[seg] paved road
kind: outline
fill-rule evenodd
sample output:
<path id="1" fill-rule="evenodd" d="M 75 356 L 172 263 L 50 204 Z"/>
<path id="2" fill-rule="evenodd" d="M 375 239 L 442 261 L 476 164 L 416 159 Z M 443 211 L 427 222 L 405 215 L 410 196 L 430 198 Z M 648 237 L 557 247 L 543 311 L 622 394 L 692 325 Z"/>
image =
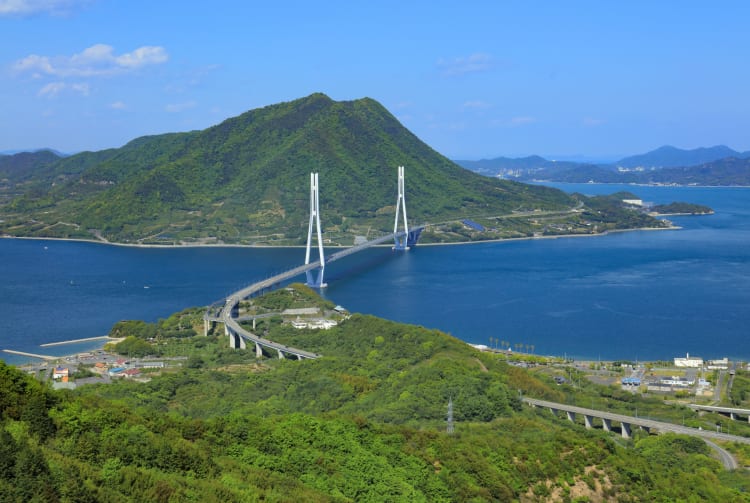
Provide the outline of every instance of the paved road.
<path id="1" fill-rule="evenodd" d="M 727 470 L 734 470 L 740 467 L 739 465 L 734 457 L 727 451 L 718 445 L 711 441 L 704 439 L 707 445 L 715 451 L 718 455 L 719 459 Z"/>
<path id="2" fill-rule="evenodd" d="M 531 405 L 565 411 L 569 411 L 578 414 L 592 416 L 598 418 L 605 418 L 612 421 L 638 426 L 658 431 L 665 431 L 701 437 L 705 439 L 736 442 L 750 444 L 750 438 L 688 427 L 666 422 L 619 414 L 553 402 L 533 399 L 524 397 L 523 401 Z"/>

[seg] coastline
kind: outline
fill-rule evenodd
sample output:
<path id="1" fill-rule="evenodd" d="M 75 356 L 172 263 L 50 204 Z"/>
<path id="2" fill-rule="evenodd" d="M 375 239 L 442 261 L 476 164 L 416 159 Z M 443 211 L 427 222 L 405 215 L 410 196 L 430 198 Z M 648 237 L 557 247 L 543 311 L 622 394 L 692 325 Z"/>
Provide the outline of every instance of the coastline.
<path id="1" fill-rule="evenodd" d="M 78 238 L 67 238 L 1 235 L 0 239 L 76 242 L 125 247 L 140 248 L 174 249 L 191 248 L 237 248 L 260 249 L 298 249 L 307 248 L 303 245 L 251 245 L 226 243 L 218 244 L 200 244 L 196 243 L 167 245 L 155 244 L 144 244 L 124 243 Z M 470 245 L 485 243 L 508 242 L 529 240 L 592 237 L 606 236 L 607 234 L 640 231 L 681 230 L 680 226 L 672 225 L 668 227 L 647 227 L 627 229 L 615 229 L 593 234 L 565 234 L 504 238 L 470 241 L 463 241 L 440 243 L 418 243 L 418 247 L 435 246 Z M 324 245 L 324 248 L 348 248 L 351 246 L 337 245 Z M 376 245 L 380 247 L 391 247 L 387 245 Z M 663 214 L 659 216 L 669 216 Z"/>
<path id="2" fill-rule="evenodd" d="M 740 189 L 746 189 L 750 188 L 750 185 L 701 185 L 669 184 L 647 183 L 619 182 L 595 182 L 591 183 L 587 182 L 570 182 L 547 180 L 533 180 L 529 181 L 520 181 L 520 183 L 547 184 L 583 185 L 622 185 L 646 187 L 682 188 L 717 188 Z"/>
<path id="3" fill-rule="evenodd" d="M 14 365 L 18 367 L 36 364 L 39 360 L 51 363 L 60 360 L 69 359 L 83 353 L 101 350 L 109 343 L 116 343 L 121 341 L 125 338 L 118 338 L 105 335 L 55 342 L 44 343 L 39 345 L 40 348 L 44 348 L 75 344 L 92 343 L 99 342 L 86 350 L 60 355 L 54 355 L 42 354 L 26 351 L 15 350 L 6 348 L 1 351 L 18 357 L 26 357 L 28 359 Z"/>

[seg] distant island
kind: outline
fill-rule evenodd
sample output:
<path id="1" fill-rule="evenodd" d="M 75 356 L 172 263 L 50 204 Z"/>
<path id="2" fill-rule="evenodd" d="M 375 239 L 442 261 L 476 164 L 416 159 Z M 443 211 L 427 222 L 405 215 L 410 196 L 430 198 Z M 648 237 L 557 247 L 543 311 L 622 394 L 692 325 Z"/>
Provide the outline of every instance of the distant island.
<path id="1" fill-rule="evenodd" d="M 682 202 L 673 202 L 669 204 L 655 205 L 650 207 L 650 211 L 659 215 L 709 215 L 714 213 L 713 209 L 704 205 Z"/>
<path id="2" fill-rule="evenodd" d="M 406 201 L 413 224 L 429 224 L 422 235 L 421 243 L 449 243 L 565 235 L 595 235 L 614 230 L 669 227 L 667 223 L 627 207 L 613 199 L 572 196 L 553 188 L 490 178 L 462 168 L 423 143 L 380 104 L 370 98 L 337 102 L 318 92 L 304 98 L 249 111 L 204 130 L 136 138 L 121 148 L 64 156 L 48 150 L 0 156 L 0 236 L 80 239 L 131 245 L 202 245 L 295 246 L 305 244 L 309 208 L 309 172 L 319 172 L 321 213 L 326 246 L 350 246 L 360 238 L 370 239 L 392 231 L 397 195 L 396 166 L 406 166 Z"/>
<path id="3" fill-rule="evenodd" d="M 542 181 L 576 183 L 609 183 L 655 185 L 750 186 L 750 152 L 739 152 L 724 146 L 684 150 L 669 146 L 665 146 L 644 154 L 626 157 L 612 164 L 597 164 L 565 161 L 559 162 L 535 156 L 514 159 L 505 157 L 476 161 L 456 161 L 459 165 L 484 175 L 522 181 Z"/>

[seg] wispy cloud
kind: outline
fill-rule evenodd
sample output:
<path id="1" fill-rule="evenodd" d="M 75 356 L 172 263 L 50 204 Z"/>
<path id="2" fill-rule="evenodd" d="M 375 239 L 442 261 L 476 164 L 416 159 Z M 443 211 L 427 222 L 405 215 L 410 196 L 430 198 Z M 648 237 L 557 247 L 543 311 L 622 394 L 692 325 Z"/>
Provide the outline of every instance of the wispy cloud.
<path id="1" fill-rule="evenodd" d="M 438 67 L 444 76 L 458 76 L 466 74 L 487 71 L 493 67 L 493 59 L 490 54 L 482 53 L 476 53 L 465 57 L 461 57 L 450 59 L 439 59 L 437 63 Z"/>
<path id="2" fill-rule="evenodd" d="M 468 101 L 463 104 L 463 109 L 487 109 L 492 107 L 492 104 L 490 103 L 479 100 L 474 100 L 472 101 Z"/>
<path id="3" fill-rule="evenodd" d="M 115 110 L 123 110 L 127 108 L 127 105 L 123 102 L 121 101 L 117 101 L 112 103 L 108 107 Z"/>
<path id="4" fill-rule="evenodd" d="M 196 107 L 196 101 L 190 101 L 188 102 L 179 103 L 173 104 L 169 104 L 165 106 L 165 111 L 171 113 L 176 113 L 184 111 Z"/>
<path id="5" fill-rule="evenodd" d="M 7 16 L 28 16 L 38 14 L 62 15 L 67 14 L 77 8 L 91 3 L 91 0 L 0 0 L 0 17 Z"/>
<path id="6" fill-rule="evenodd" d="M 90 86 L 86 83 L 78 83 L 68 84 L 64 82 L 51 82 L 42 87 L 37 94 L 39 96 L 51 98 L 55 97 L 64 91 L 68 91 L 82 95 L 87 97 L 90 93 Z"/>
<path id="7" fill-rule="evenodd" d="M 97 44 L 85 49 L 80 53 L 69 56 L 43 56 L 32 54 L 16 62 L 13 67 L 14 71 L 19 74 L 30 74 L 37 79 L 46 75 L 60 78 L 108 76 L 130 72 L 146 66 L 165 63 L 169 57 L 165 49 L 159 46 L 144 46 L 136 49 L 132 52 L 116 55 L 113 47 L 105 44 Z"/>

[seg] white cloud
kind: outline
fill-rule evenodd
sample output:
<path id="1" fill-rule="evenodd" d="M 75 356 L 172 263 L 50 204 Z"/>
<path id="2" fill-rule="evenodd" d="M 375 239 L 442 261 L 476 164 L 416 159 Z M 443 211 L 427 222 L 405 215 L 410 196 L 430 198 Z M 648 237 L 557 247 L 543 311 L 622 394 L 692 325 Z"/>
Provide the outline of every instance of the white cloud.
<path id="1" fill-rule="evenodd" d="M 14 63 L 14 69 L 16 73 L 31 73 L 33 77 L 38 78 L 44 75 L 48 75 L 62 78 L 74 76 L 78 77 L 107 76 L 129 72 L 148 65 L 162 64 L 168 60 L 168 55 L 165 49 L 159 46 L 144 46 L 127 53 L 118 56 L 114 54 L 114 47 L 104 44 L 97 44 L 83 50 L 82 52 L 69 57 L 61 56 L 51 57 L 32 54 Z"/>
<path id="2" fill-rule="evenodd" d="M 130 68 L 134 69 L 153 64 L 159 64 L 164 63 L 168 60 L 168 56 L 164 48 L 159 46 L 143 46 L 133 51 L 133 52 L 124 54 L 116 58 L 116 61 L 119 66 L 123 68 Z"/>
<path id="3" fill-rule="evenodd" d="M 51 98 L 55 97 L 64 91 L 69 91 L 80 94 L 87 97 L 90 93 L 90 86 L 86 83 L 79 83 L 67 84 L 63 82 L 51 82 L 42 87 L 37 94 L 40 96 Z"/>
<path id="4" fill-rule="evenodd" d="M 43 13 L 56 15 L 68 13 L 76 7 L 85 5 L 92 2 L 89 0 L 0 0 L 0 17 L 5 16 L 25 16 Z"/>
<path id="5" fill-rule="evenodd" d="M 60 93 L 60 92 L 66 88 L 66 84 L 62 82 L 53 82 L 44 86 L 38 93 L 39 96 L 53 97 Z"/>
<path id="6" fill-rule="evenodd" d="M 117 101 L 112 103 L 108 106 L 112 109 L 119 110 L 123 110 L 127 108 L 126 104 L 121 101 Z"/>
<path id="7" fill-rule="evenodd" d="M 450 59 L 442 59 L 438 60 L 437 64 L 444 76 L 457 76 L 469 73 L 473 73 L 485 71 L 491 69 L 493 65 L 493 59 L 491 55 L 484 53 L 476 53 L 469 56 Z"/>
<path id="8" fill-rule="evenodd" d="M 89 96 L 90 89 L 89 84 L 85 83 L 81 83 L 77 84 L 73 84 L 70 86 L 72 90 L 76 92 L 85 96 Z"/>
<path id="9" fill-rule="evenodd" d="M 195 107 L 197 102 L 191 101 L 188 102 L 179 103 L 173 104 L 169 104 L 165 106 L 165 111 L 172 113 L 176 113 L 184 111 Z"/>

